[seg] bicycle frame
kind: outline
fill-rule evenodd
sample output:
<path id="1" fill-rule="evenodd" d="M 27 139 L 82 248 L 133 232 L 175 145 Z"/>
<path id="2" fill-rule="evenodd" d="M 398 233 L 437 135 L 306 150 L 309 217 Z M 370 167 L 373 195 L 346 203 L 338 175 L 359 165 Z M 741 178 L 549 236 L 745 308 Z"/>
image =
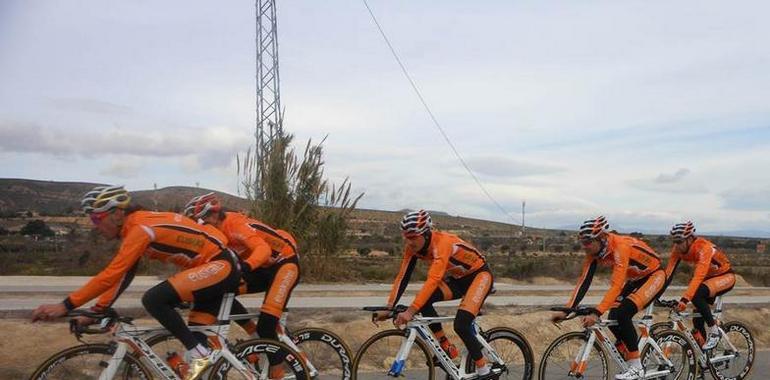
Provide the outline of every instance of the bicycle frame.
<path id="1" fill-rule="evenodd" d="M 178 380 L 179 378 L 163 359 L 156 354 L 144 340 L 143 337 L 168 331 L 162 328 L 156 327 L 143 328 L 124 323 L 117 323 L 113 331 L 117 346 L 114 354 L 106 367 L 99 376 L 99 380 L 111 380 L 117 374 L 118 368 L 128 351 L 129 346 L 144 359 L 154 373 L 167 380 Z M 237 370 L 251 379 L 258 379 L 228 348 L 225 340 L 230 328 L 228 317 L 234 297 L 233 293 L 226 293 L 223 299 L 218 316 L 218 324 L 210 326 L 199 326 L 190 329 L 196 331 L 202 331 L 217 338 L 221 348 L 211 360 L 215 362 L 222 356 Z"/>
<path id="2" fill-rule="evenodd" d="M 670 314 L 670 318 L 674 325 L 673 329 L 683 333 L 687 338 L 696 353 L 696 358 L 701 369 L 707 369 L 709 364 L 715 365 L 727 361 L 731 361 L 738 357 L 738 351 L 735 346 L 731 343 L 725 332 L 720 325 L 720 321 L 723 307 L 722 296 L 717 296 L 715 302 L 715 308 L 713 312 L 713 317 L 719 329 L 721 335 L 720 339 L 727 343 L 734 354 L 716 356 L 709 359 L 701 347 L 696 341 L 690 329 L 685 326 L 684 321 L 688 319 L 696 318 L 702 316 L 698 313 L 680 312 L 672 310 Z"/>
<path id="3" fill-rule="evenodd" d="M 403 342 L 387 375 L 396 377 L 400 376 L 404 369 L 408 355 L 415 340 L 419 339 L 427 345 L 449 376 L 455 380 L 462 380 L 476 378 L 476 373 L 466 373 L 464 368 L 459 368 L 444 351 L 428 327 L 431 324 L 451 321 L 455 318 L 450 316 L 448 317 L 416 317 L 405 326 L 408 331 L 407 339 Z M 500 365 L 505 366 L 505 363 L 487 341 L 482 337 L 480 329 L 474 319 L 473 326 L 476 338 L 486 352 L 489 358 L 493 362 Z M 461 363 L 466 363 L 468 356 L 467 349 L 465 349 L 461 358 Z"/>
<path id="4" fill-rule="evenodd" d="M 608 327 L 617 325 L 617 322 L 613 320 L 600 320 L 593 326 L 586 328 L 587 341 L 579 351 L 571 365 L 570 375 L 582 374 L 586 368 L 589 354 L 595 342 L 599 343 L 609 355 L 611 359 L 615 361 L 621 371 L 624 372 L 629 369 L 629 365 L 615 346 L 611 341 Z M 649 330 L 652 324 L 653 303 L 646 308 L 645 313 L 641 319 L 635 320 L 640 330 L 639 350 L 640 352 L 649 344 L 657 355 L 658 364 L 662 364 L 670 368 L 674 368 L 673 364 L 654 339 L 649 334 Z M 670 369 L 644 373 L 646 377 L 655 377 L 672 373 Z"/>

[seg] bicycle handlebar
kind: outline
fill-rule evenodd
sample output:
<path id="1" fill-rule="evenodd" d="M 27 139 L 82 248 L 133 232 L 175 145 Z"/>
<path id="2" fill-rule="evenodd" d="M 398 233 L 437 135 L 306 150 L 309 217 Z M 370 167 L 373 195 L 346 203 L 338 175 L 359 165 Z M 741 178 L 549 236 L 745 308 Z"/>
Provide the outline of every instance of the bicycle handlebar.
<path id="1" fill-rule="evenodd" d="M 672 309 L 678 305 L 679 301 L 675 300 L 656 300 L 655 302 L 655 306 L 668 308 L 672 308 Z"/>
<path id="2" fill-rule="evenodd" d="M 67 316 L 72 318 L 81 316 L 90 318 L 99 321 L 100 327 L 98 328 L 92 328 L 86 325 L 80 325 L 76 319 L 69 319 L 70 330 L 78 339 L 85 334 L 103 334 L 109 332 L 115 322 L 130 323 L 134 320 L 130 317 L 122 317 L 118 315 L 117 311 L 111 308 L 109 308 L 99 312 L 86 309 L 78 309 L 70 311 Z"/>
<path id="3" fill-rule="evenodd" d="M 595 308 L 585 307 L 572 308 L 562 307 L 551 307 L 550 310 L 552 311 L 563 312 L 568 315 L 563 320 L 570 320 L 580 316 L 585 316 L 591 314 L 595 314 L 596 310 Z"/>
<path id="4" fill-rule="evenodd" d="M 366 306 L 361 309 L 369 312 L 388 311 L 388 318 L 394 318 L 400 313 L 405 311 L 409 308 L 404 305 L 397 305 L 393 308 L 385 306 Z"/>

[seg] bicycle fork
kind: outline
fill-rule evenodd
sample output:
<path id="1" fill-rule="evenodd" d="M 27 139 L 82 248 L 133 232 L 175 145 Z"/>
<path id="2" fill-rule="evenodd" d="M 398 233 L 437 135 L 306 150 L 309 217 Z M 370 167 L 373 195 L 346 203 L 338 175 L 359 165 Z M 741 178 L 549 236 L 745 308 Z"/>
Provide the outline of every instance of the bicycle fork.
<path id="1" fill-rule="evenodd" d="M 407 339 L 403 342 L 389 371 L 387 376 L 399 377 L 403 371 L 405 366 L 407 357 L 416 338 L 416 333 L 415 329 L 409 329 L 409 333 Z"/>

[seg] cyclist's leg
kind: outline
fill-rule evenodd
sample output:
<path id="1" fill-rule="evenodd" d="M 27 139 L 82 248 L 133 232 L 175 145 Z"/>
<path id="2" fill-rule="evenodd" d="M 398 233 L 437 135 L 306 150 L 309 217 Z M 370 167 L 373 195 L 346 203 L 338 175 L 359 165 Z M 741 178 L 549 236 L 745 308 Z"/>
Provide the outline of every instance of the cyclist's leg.
<path id="1" fill-rule="evenodd" d="M 454 321 L 454 329 L 465 345 L 471 358 L 476 362 L 476 368 L 482 368 L 486 363 L 483 358 L 481 345 L 475 337 L 475 332 L 472 326 L 474 319 L 478 314 L 493 285 L 493 275 L 487 270 L 481 270 L 475 274 L 472 281 L 468 287 L 458 309 L 456 317 Z"/>
<path id="2" fill-rule="evenodd" d="M 221 284 L 226 283 L 237 275 L 237 271 L 229 260 L 214 260 L 208 263 L 180 272 L 163 282 L 148 290 L 144 295 L 142 301 L 149 314 L 153 317 L 183 343 L 188 350 L 204 348 L 207 353 L 205 340 L 201 341 L 195 337 L 181 317 L 173 307 L 182 301 L 192 302 L 196 300 L 194 294 L 197 290 L 212 287 L 219 288 L 218 295 L 221 302 L 222 294 L 226 291 Z"/>
<path id="3" fill-rule="evenodd" d="M 266 291 L 269 287 L 275 272 L 268 269 L 256 269 L 249 272 L 243 272 L 240 285 L 238 289 L 238 295 L 258 293 Z M 236 322 L 248 335 L 255 338 L 258 337 L 256 323 L 252 320 L 248 319 L 236 320 Z M 243 314 L 247 314 L 248 310 L 241 302 L 236 299 L 233 303 L 231 311 L 232 315 Z"/>
<path id="4" fill-rule="evenodd" d="M 628 355 L 628 348 L 625 344 L 623 339 L 621 339 L 622 334 L 620 325 L 609 326 L 609 329 L 616 338 L 615 345 L 619 352 L 625 357 Z M 626 284 L 622 290 L 619 299 L 624 300 L 634 291 L 638 289 L 644 282 L 634 281 Z M 615 302 L 609 311 L 608 316 L 608 320 L 618 320 L 620 302 Z"/>
<path id="5" fill-rule="evenodd" d="M 703 282 L 697 289 L 691 301 L 695 309 L 699 312 L 700 316 L 693 318 L 693 333 L 696 334 L 696 340 L 699 340 L 699 344 L 703 344 L 706 336 L 705 325 L 707 321 L 710 326 L 714 324 L 708 300 L 709 296 L 709 289 Z"/>
<path id="6" fill-rule="evenodd" d="M 638 336 L 632 321 L 633 316 L 640 310 L 644 309 L 653 301 L 665 284 L 666 278 L 665 273 L 661 268 L 648 276 L 642 284 L 624 300 L 621 303 L 619 307 L 618 324 L 620 328 L 621 339 L 628 350 L 627 360 L 632 360 L 637 364 L 640 356 L 638 345 Z"/>
<path id="7" fill-rule="evenodd" d="M 260 337 L 274 340 L 278 340 L 277 330 L 281 316 L 286 307 L 292 292 L 299 281 L 300 273 L 298 262 L 295 258 L 288 260 L 277 267 L 271 283 L 265 295 L 260 315 L 256 327 L 257 333 Z M 280 355 L 268 355 L 268 360 L 272 368 L 278 365 L 284 360 Z"/>
<path id="8" fill-rule="evenodd" d="M 713 347 L 718 340 L 719 334 L 715 321 L 711 312 L 711 306 L 715 299 L 715 297 L 726 293 L 734 287 L 736 279 L 733 273 L 727 273 L 722 275 L 713 277 L 706 280 L 700 285 L 693 299 L 693 303 L 697 311 L 701 314 L 701 318 L 696 318 L 692 321 L 697 330 L 698 329 L 703 336 L 709 340 L 705 345 L 707 347 Z M 705 328 L 705 324 L 709 326 L 708 335 Z M 694 301 L 697 297 L 699 302 Z"/>

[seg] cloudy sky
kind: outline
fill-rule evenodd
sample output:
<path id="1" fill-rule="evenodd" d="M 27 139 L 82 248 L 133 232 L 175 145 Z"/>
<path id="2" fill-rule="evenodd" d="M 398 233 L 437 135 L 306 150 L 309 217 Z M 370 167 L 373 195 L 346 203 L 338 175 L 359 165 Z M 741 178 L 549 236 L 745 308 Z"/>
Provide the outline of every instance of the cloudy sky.
<path id="1" fill-rule="evenodd" d="M 327 172 L 337 182 L 349 175 L 356 188 L 366 193 L 361 206 L 380 209 L 427 208 L 467 216 L 505 221 L 518 220 L 521 200 L 527 200 L 528 224 L 547 227 L 574 227 L 583 219 L 602 213 L 620 230 L 666 231 L 672 223 L 691 217 L 703 232 L 770 231 L 770 31 L 768 2 L 668 1 L 623 2 L 611 1 L 398 1 L 370 0 L 370 4 L 440 123 L 493 197 L 512 215 L 504 215 L 483 193 L 459 163 L 430 120 L 377 31 L 361 0 L 278 2 L 282 97 L 288 127 L 300 143 L 326 136 Z M 134 190 L 184 184 L 237 193 L 235 157 L 252 143 L 255 95 L 254 5 L 252 1 L 45 1 L 3 0 L 0 11 L 0 177 L 121 183 Z"/>

